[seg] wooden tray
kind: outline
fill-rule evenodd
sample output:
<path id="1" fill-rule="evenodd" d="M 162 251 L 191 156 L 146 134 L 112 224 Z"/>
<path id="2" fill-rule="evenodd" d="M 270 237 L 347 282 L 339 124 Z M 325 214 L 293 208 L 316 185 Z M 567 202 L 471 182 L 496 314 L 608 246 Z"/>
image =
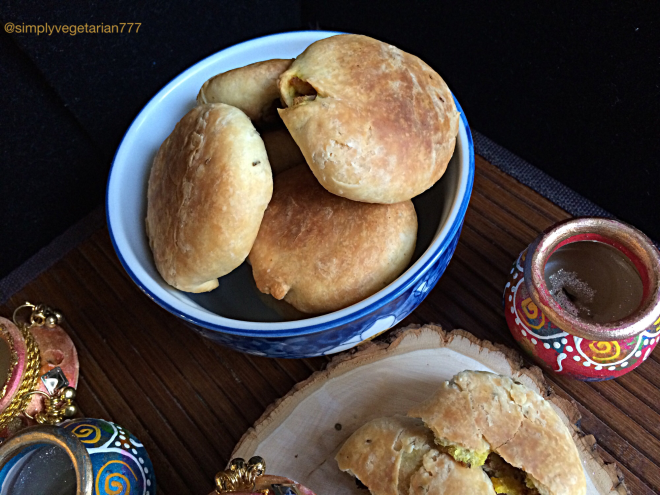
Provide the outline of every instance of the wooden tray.
<path id="1" fill-rule="evenodd" d="M 427 325 L 422 327 L 411 326 L 394 333 L 388 342 L 367 343 L 351 354 L 339 356 L 330 363 L 325 371 L 318 372 L 294 387 L 292 391 L 269 408 L 239 442 L 232 456 L 247 458 L 258 454 L 266 459 L 268 472 L 293 478 L 320 494 L 365 494 L 356 487 L 353 477 L 338 471 L 334 457 L 343 442 L 359 427 L 373 418 L 405 413 L 414 404 L 423 400 L 443 382 L 462 370 L 484 370 L 515 377 L 548 399 L 572 431 L 585 468 L 588 494 L 628 494 L 616 465 L 604 463 L 594 449 L 594 436 L 583 436 L 576 425 L 580 415 L 573 404 L 553 394 L 545 383 L 539 368 L 523 368 L 521 356 L 506 347 L 479 340 L 469 333 L 459 330 L 447 333 L 437 326 Z"/>

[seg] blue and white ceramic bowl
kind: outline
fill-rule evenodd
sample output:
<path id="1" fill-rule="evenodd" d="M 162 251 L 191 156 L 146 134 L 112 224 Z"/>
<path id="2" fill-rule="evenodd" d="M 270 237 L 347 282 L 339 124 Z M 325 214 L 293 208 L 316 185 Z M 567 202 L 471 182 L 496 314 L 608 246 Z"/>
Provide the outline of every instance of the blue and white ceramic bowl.
<path id="1" fill-rule="evenodd" d="M 345 309 L 320 316 L 303 319 L 293 319 L 277 309 L 277 302 L 258 293 L 247 262 L 220 280 L 220 286 L 212 292 L 201 294 L 184 293 L 167 285 L 156 270 L 145 233 L 146 191 L 150 167 L 156 151 L 178 122 L 195 104 L 196 95 L 204 81 L 218 73 L 259 61 L 275 58 L 294 58 L 313 42 L 340 33 L 309 31 L 279 34 L 256 39 L 226 49 L 201 61 L 178 76 L 157 94 L 140 113 L 127 132 L 116 154 L 110 173 L 107 190 L 107 220 L 111 238 L 121 263 L 137 285 L 154 301 L 212 340 L 243 352 L 274 357 L 298 358 L 335 353 L 352 347 L 394 326 L 417 307 L 438 281 L 455 250 L 470 197 L 474 176 L 474 155 L 472 139 L 466 118 L 457 102 L 461 120 L 455 153 L 442 180 L 414 200 L 419 222 L 417 246 L 411 265 L 398 279 L 374 295 Z"/>

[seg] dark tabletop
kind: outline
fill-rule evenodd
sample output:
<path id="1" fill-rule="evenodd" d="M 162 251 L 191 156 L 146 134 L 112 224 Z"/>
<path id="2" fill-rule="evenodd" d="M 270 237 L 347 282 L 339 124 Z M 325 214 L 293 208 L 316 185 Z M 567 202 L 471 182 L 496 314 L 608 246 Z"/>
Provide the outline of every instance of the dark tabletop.
<path id="1" fill-rule="evenodd" d="M 225 466 L 237 441 L 273 401 L 286 394 L 295 384 L 326 365 L 328 358 L 294 360 L 262 358 L 238 353 L 205 340 L 146 297 L 124 272 L 111 246 L 107 230 L 103 227 L 1 306 L 0 313 L 7 318 L 22 301 L 43 302 L 62 310 L 66 318 L 65 326 L 77 346 L 80 358 L 79 404 L 85 416 L 108 419 L 123 425 L 145 443 L 155 468 L 160 494 L 206 495 L 212 490 L 214 474 Z M 482 338 L 516 348 L 503 316 L 502 293 L 513 260 L 543 229 L 571 215 L 477 156 L 475 186 L 462 234 L 455 254 L 445 274 L 423 303 L 398 326 L 431 322 L 441 324 L 446 329 L 463 328 Z M 596 448 L 606 462 L 616 461 L 632 494 L 649 495 L 660 492 L 660 358 L 656 352 L 640 367 L 616 380 L 589 383 L 548 375 L 547 380 L 561 396 L 575 401 L 582 415 L 581 428 L 585 433 L 594 435 L 598 443 Z"/>

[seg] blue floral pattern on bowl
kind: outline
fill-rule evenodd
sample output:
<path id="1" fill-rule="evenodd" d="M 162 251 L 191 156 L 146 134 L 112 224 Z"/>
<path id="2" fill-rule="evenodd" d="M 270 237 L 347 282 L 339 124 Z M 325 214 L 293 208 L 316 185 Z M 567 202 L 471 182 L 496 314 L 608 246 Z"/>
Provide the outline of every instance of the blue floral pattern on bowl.
<path id="1" fill-rule="evenodd" d="M 433 289 L 445 270 L 455 250 L 462 229 L 459 227 L 449 243 L 434 263 L 417 279 L 400 294 L 386 304 L 364 316 L 335 327 L 326 329 L 317 333 L 294 336 L 252 337 L 248 338 L 211 330 L 201 326 L 189 323 L 189 326 L 211 340 L 240 351 L 256 355 L 280 358 L 300 358 L 331 354 L 352 348 L 360 343 L 373 338 L 396 325 L 413 311 Z"/>

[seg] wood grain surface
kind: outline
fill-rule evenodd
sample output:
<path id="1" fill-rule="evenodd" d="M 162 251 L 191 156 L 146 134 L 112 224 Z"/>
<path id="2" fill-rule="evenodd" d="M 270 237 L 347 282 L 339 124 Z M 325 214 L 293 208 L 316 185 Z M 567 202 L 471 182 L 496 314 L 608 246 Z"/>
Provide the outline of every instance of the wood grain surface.
<path id="1" fill-rule="evenodd" d="M 277 360 L 240 354 L 207 341 L 148 299 L 129 278 L 118 261 L 105 228 L 98 231 L 0 307 L 0 314 L 9 318 L 14 308 L 26 300 L 46 303 L 61 310 L 66 318 L 65 326 L 78 348 L 80 359 L 79 405 L 85 416 L 108 419 L 121 424 L 143 441 L 154 464 L 160 495 L 206 495 L 211 491 L 215 473 L 225 466 L 236 442 L 273 401 L 285 395 L 295 384 L 326 365 L 328 359 Z M 445 275 L 419 308 L 398 326 L 414 323 L 438 323 L 446 329 L 464 328 L 477 337 L 516 348 L 503 317 L 502 293 L 512 262 L 540 231 L 571 215 L 477 156 L 475 186 L 458 247 Z M 660 494 L 660 357 L 656 352 L 640 367 L 617 380 L 589 384 L 551 375 L 545 377 L 558 395 L 575 401 L 582 415 L 581 425 L 583 432 L 596 436 L 598 451 L 607 462 L 617 462 L 633 495 Z"/>
<path id="2" fill-rule="evenodd" d="M 414 324 L 389 332 L 387 337 L 363 344 L 350 353 L 341 353 L 331 359 L 325 370 L 315 373 L 271 406 L 239 442 L 232 456 L 248 459 L 255 455 L 268 459 L 273 471 L 286 475 L 321 494 L 364 495 L 364 491 L 356 485 L 354 477 L 338 470 L 335 458 L 340 448 L 355 431 L 373 419 L 406 414 L 414 406 L 428 399 L 430 391 L 436 390 L 442 382 L 467 369 L 493 372 L 512 377 L 553 403 L 572 435 L 582 461 L 586 479 L 586 495 L 630 495 L 615 464 L 605 464 L 599 454 L 592 449 L 595 440 L 592 435 L 585 436 L 574 423 L 580 416 L 575 404 L 552 393 L 539 367 L 526 367 L 519 353 L 505 346 L 478 339 L 472 334 L 463 330 L 448 332 L 433 324 L 421 325 Z"/>

